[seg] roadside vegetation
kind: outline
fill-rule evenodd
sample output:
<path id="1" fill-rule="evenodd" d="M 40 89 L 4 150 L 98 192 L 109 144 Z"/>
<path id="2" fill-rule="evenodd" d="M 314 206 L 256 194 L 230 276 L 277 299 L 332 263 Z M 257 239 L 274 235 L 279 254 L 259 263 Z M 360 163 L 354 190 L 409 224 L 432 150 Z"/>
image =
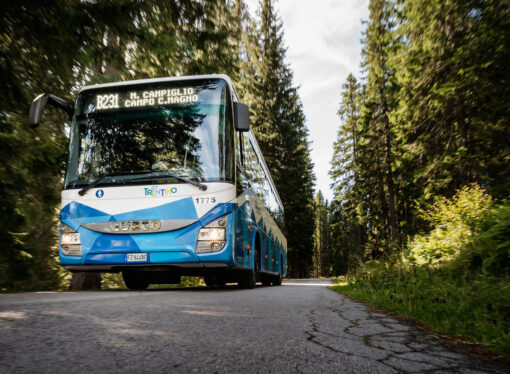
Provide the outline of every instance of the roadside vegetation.
<path id="1" fill-rule="evenodd" d="M 340 121 L 330 172 L 334 197 L 330 203 L 318 195 L 315 201 L 314 275 L 345 275 L 347 283 L 335 288 L 373 305 L 411 317 L 434 329 L 468 341 L 481 343 L 499 354 L 510 356 L 510 173 L 510 89 L 510 64 L 510 8 L 505 0 L 474 1 L 468 0 L 369 0 L 369 16 L 363 36 L 362 69 L 360 76 L 349 75 L 342 87 L 338 114 Z"/>
<path id="2" fill-rule="evenodd" d="M 427 234 L 415 236 L 410 242 L 407 250 L 400 254 L 363 263 L 348 275 L 343 283 L 332 287 L 336 290 L 377 307 L 409 316 L 431 328 L 469 342 L 482 343 L 492 351 L 510 357 L 510 204 L 506 202 L 499 204 L 492 203 L 491 198 L 477 186 L 463 188 L 450 200 L 439 198 L 422 216 L 433 226 Z"/>

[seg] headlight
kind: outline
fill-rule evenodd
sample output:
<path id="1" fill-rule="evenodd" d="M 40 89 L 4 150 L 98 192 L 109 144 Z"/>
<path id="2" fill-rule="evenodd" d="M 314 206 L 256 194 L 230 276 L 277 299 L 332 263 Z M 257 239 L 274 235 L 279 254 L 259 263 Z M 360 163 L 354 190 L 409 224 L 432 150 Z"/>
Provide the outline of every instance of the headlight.
<path id="1" fill-rule="evenodd" d="M 223 228 L 202 228 L 199 232 L 198 236 L 198 240 L 200 241 L 204 240 L 205 241 L 225 241 L 225 229 Z"/>
<path id="2" fill-rule="evenodd" d="M 70 227 L 62 223 L 61 224 L 61 231 L 60 246 L 62 254 L 69 256 L 76 256 L 80 257 L 82 255 L 81 248 L 81 241 L 80 234 Z"/>
<path id="3" fill-rule="evenodd" d="M 226 216 L 218 219 L 208 224 L 199 230 L 197 244 L 196 249 L 196 253 L 217 252 L 224 248 L 226 241 L 226 228 L 228 220 Z"/>
<path id="4" fill-rule="evenodd" d="M 62 233 L 61 239 L 61 243 L 62 245 L 66 245 L 81 244 L 80 234 L 78 233 Z"/>

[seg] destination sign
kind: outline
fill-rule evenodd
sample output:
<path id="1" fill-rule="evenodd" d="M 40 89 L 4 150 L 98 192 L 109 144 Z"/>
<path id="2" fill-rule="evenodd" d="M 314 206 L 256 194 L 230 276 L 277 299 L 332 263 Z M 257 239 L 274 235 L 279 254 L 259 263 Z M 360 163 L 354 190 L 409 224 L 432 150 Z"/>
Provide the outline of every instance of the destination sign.
<path id="1" fill-rule="evenodd" d="M 95 97 L 96 110 L 107 110 L 140 107 L 146 107 L 183 103 L 193 103 L 198 102 L 199 99 L 194 87 L 189 87 L 187 88 L 181 88 L 163 89 L 136 91 L 131 91 L 119 93 L 100 94 Z"/>

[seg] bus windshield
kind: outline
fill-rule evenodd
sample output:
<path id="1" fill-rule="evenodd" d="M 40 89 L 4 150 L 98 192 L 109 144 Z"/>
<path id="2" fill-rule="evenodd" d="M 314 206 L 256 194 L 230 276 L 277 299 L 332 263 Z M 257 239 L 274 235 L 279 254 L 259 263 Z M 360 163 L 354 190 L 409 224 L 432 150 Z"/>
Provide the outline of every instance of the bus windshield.
<path id="1" fill-rule="evenodd" d="M 168 171 L 168 175 L 174 175 L 201 182 L 233 181 L 234 155 L 234 140 L 230 98 L 226 82 L 220 79 L 172 81 L 146 84 L 122 85 L 85 90 L 78 97 L 70 135 L 70 150 L 65 180 L 65 189 L 84 187 L 102 176 L 113 175 L 102 179 L 98 186 L 175 183 L 182 183 L 178 179 L 169 177 L 167 181 L 161 177 L 152 179 L 149 172 L 145 180 L 135 173 L 139 171 Z"/>

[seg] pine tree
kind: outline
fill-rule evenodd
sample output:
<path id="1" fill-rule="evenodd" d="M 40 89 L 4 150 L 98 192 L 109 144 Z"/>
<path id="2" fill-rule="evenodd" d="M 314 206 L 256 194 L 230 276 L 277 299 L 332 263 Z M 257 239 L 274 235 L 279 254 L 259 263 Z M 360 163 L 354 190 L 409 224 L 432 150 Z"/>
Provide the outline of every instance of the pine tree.
<path id="1" fill-rule="evenodd" d="M 361 258 L 363 254 L 362 229 L 361 225 L 362 215 L 362 206 L 360 200 L 361 196 L 359 174 L 358 168 L 359 158 L 358 153 L 360 112 L 361 100 L 360 86 L 353 75 L 349 74 L 347 81 L 343 86 L 342 100 L 338 114 L 343 122 L 338 132 L 337 139 L 334 144 L 333 157 L 332 157 L 330 174 L 333 180 L 334 204 L 332 205 L 336 210 L 340 204 L 345 213 L 349 215 L 349 223 L 353 231 L 353 240 L 348 246 L 349 248 L 354 247 L 354 252 Z"/>
<path id="2" fill-rule="evenodd" d="M 497 197 L 506 197 L 508 193 L 508 160 L 510 149 L 508 144 L 510 109 L 506 104 L 510 98 L 510 69 L 509 65 L 510 21 L 508 1 L 449 0 L 445 2 L 437 1 L 424 1 L 404 2 L 402 9 L 404 21 L 398 30 L 407 43 L 394 64 L 400 66 L 398 74 L 402 86 L 400 111 L 400 119 L 405 129 L 410 167 L 416 170 L 413 181 L 419 201 L 423 204 L 429 202 L 437 194 L 452 196 L 459 187 L 474 182 L 487 186 Z"/>
<path id="3" fill-rule="evenodd" d="M 248 28 L 245 37 L 245 52 L 248 60 L 243 66 L 242 78 L 243 86 L 241 90 L 242 98 L 250 107 L 252 126 L 281 198 L 285 210 L 286 232 L 288 243 L 289 272 L 293 276 L 305 277 L 312 266 L 313 224 L 310 220 L 313 215 L 313 196 L 314 178 L 308 141 L 308 131 L 305 125 L 305 118 L 297 90 L 293 85 L 293 74 L 285 62 L 285 49 L 283 45 L 282 23 L 275 13 L 272 1 L 264 0 L 259 8 L 260 25 L 252 24 Z"/>
<path id="4" fill-rule="evenodd" d="M 312 276 L 317 277 L 329 276 L 331 271 L 330 258 L 331 258 L 329 246 L 330 229 L 329 224 L 329 215 L 328 202 L 324 198 L 320 190 L 316 195 L 314 203 L 314 237 L 313 260 L 313 265 Z"/>
<path id="5" fill-rule="evenodd" d="M 398 239 L 398 225 L 395 206 L 397 193 L 393 168 L 394 164 L 394 127 L 390 122 L 389 114 L 394 105 L 392 99 L 393 95 L 392 78 L 393 73 L 388 67 L 388 54 L 390 50 L 392 41 L 391 28 L 392 30 L 391 4 L 386 0 L 371 0 L 369 4 L 370 17 L 366 32 L 365 45 L 363 50 L 364 64 L 367 74 L 363 95 L 363 105 L 361 111 L 360 134 L 361 140 L 358 144 L 358 152 L 360 156 L 360 163 L 359 168 L 365 196 L 366 208 L 370 213 L 368 217 L 369 232 L 374 240 L 371 250 L 374 254 L 380 252 L 388 252 Z"/>
<path id="6" fill-rule="evenodd" d="M 244 2 L 229 0 L 218 1 L 214 0 L 197 1 L 193 0 L 173 1 L 152 1 L 146 16 L 137 21 L 148 31 L 135 40 L 136 46 L 132 47 L 129 71 L 131 77 L 141 78 L 171 76 L 222 73 L 230 75 L 235 81 L 239 70 L 240 58 L 239 54 L 241 29 L 238 17 L 244 15 Z M 236 7 L 241 7 L 239 12 Z"/>

